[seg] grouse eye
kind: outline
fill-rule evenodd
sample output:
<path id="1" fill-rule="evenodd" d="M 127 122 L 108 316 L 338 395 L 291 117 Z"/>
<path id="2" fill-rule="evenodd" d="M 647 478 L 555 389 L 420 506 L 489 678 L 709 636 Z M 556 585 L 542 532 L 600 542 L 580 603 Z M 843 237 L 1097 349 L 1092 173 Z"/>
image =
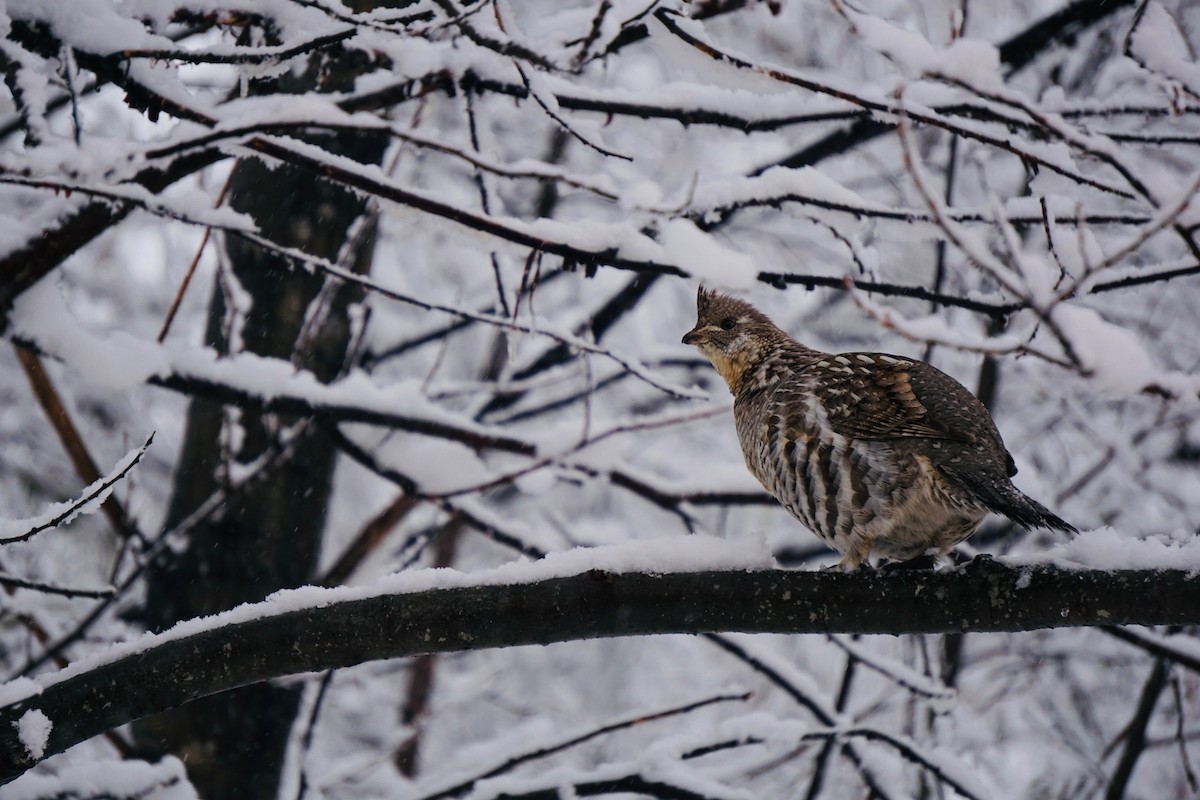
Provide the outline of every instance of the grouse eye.
<path id="1" fill-rule="evenodd" d="M 733 317 L 729 317 L 722 320 L 720 324 L 721 328 L 726 331 L 731 330 L 736 326 L 736 321 Z"/>

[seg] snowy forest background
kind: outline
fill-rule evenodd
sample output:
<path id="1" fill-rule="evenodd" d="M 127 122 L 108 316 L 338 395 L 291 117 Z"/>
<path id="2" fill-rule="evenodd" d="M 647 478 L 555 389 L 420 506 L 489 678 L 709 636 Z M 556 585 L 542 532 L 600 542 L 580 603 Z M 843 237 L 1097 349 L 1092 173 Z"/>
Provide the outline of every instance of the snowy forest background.
<path id="1" fill-rule="evenodd" d="M 812 347 L 923 356 L 987 402 L 1020 468 L 1017 485 L 1086 532 L 1073 541 L 991 520 L 960 550 L 1095 567 L 1199 566 L 1199 208 L 1188 205 L 1200 186 L 1200 6 L 1190 2 L 898 0 L 757 2 L 356 0 L 6 0 L 3 9 L 0 187 L 0 512 L 0 652 L 6 704 L 27 697 L 42 677 L 138 636 L 300 586 L 367 585 L 387 574 L 436 566 L 474 573 L 560 551 L 647 543 L 643 563 L 671 570 L 695 552 L 737 568 L 739 549 L 812 570 L 832 555 L 766 497 L 741 464 L 726 391 L 709 365 L 683 344 L 699 281 L 743 295 Z M 3 798 L 406 798 L 465 797 L 866 798 L 1178 798 L 1195 796 L 1200 745 L 1200 648 L 1191 629 L 1176 627 L 891 636 L 682 635 L 594 640 L 395 659 L 257 684 L 150 717 L 55 755 L 0 790 Z M 107 474 L 120 480 L 97 511 L 56 527 L 59 506 Z"/>

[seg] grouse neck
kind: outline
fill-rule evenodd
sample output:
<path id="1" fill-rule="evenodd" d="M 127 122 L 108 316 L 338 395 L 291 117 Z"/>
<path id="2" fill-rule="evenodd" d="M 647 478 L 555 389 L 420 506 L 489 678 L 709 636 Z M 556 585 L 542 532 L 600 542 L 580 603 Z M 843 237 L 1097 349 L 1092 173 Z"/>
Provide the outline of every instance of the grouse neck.
<path id="1" fill-rule="evenodd" d="M 797 372 L 824 358 L 827 354 L 811 349 L 789 337 L 775 342 L 755 355 L 759 356 L 737 375 L 736 386 L 731 385 L 734 396 L 753 394 L 769 389 L 793 376 Z"/>

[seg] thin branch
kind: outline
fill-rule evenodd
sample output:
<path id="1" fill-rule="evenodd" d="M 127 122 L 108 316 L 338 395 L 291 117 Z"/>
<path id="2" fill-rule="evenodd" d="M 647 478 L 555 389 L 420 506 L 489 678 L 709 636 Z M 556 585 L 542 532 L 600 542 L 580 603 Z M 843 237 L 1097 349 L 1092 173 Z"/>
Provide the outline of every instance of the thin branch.
<path id="1" fill-rule="evenodd" d="M 16 344 L 14 349 L 35 395 L 47 418 L 56 432 L 71 461 L 76 473 L 85 484 L 93 484 L 103 477 L 42 363 L 41 358 L 31 350 Z M 118 498 L 111 493 L 104 501 L 101 508 L 115 532 L 125 539 L 140 539 L 144 538 Z"/>
<path id="2" fill-rule="evenodd" d="M 315 731 L 324 702 L 336 671 L 328 670 L 321 676 L 311 701 L 311 706 L 304 722 L 305 726 L 299 745 L 299 751 L 296 756 L 299 762 L 299 775 L 296 800 L 304 800 L 309 787 L 308 774 L 304 764 L 306 755 L 312 748 Z"/>
<path id="3" fill-rule="evenodd" d="M 757 65 L 714 46 L 685 31 L 677 20 L 678 12 L 660 7 L 655 13 L 656 18 L 676 37 L 713 60 L 815 93 L 834 97 L 876 114 L 893 115 L 900 114 L 903 109 L 896 104 L 867 98 L 845 89 L 820 82 L 784 69 Z M 930 111 L 908 109 L 907 113 L 910 118 L 927 125 L 945 130 L 955 135 L 974 140 L 1011 154 L 1076 182 L 1122 198 L 1133 199 L 1135 195 L 1119 187 L 1079 173 L 1013 144 L 1011 140 L 966 127 Z"/>
<path id="4" fill-rule="evenodd" d="M 485 34 L 469 21 L 469 17 L 488 4 L 480 3 L 478 7 L 464 14 L 449 0 L 433 0 L 450 18 L 454 25 L 473 43 L 485 49 L 513 59 L 515 65 L 519 61 L 524 61 L 548 71 L 558 71 L 559 67 L 544 56 L 524 44 L 514 41 L 501 31 L 503 38 Z"/>
<path id="5" fill-rule="evenodd" d="M 1134 646 L 1157 657 L 1180 665 L 1196 673 L 1200 673 L 1200 654 L 1178 647 L 1169 639 L 1133 629 L 1113 626 L 1104 626 L 1103 631 L 1111 636 Z"/>
<path id="6" fill-rule="evenodd" d="M 597 780 L 576 782 L 568 785 L 571 796 L 582 797 L 621 795 L 630 794 L 662 800 L 734 800 L 735 795 L 713 795 L 710 788 L 702 793 L 659 777 L 649 778 L 634 769 L 624 774 L 613 776 L 609 775 Z M 564 797 L 562 784 L 550 788 L 502 794 L 496 800 L 560 800 Z M 745 796 L 739 793 L 736 798 Z"/>
<path id="7" fill-rule="evenodd" d="M 1185 706 L 1181 681 L 1177 673 L 1173 673 L 1171 677 L 1171 685 L 1176 714 L 1176 722 L 1175 741 L 1178 746 L 1181 765 L 1189 788 L 1193 793 L 1200 792 L 1200 782 L 1192 765 L 1187 748 L 1185 730 Z"/>
<path id="8" fill-rule="evenodd" d="M 819 796 L 823 786 L 836 743 L 835 739 L 827 739 L 818 755 L 810 780 L 808 789 L 805 795 L 805 800 L 816 800 Z M 844 713 L 857 670 L 858 660 L 853 653 L 847 652 L 845 666 L 835 706 L 837 713 Z"/>
<path id="9" fill-rule="evenodd" d="M 948 699 L 956 696 L 955 689 L 940 685 L 931 685 L 928 680 L 910 675 L 908 668 L 901 664 L 892 663 L 876 655 L 866 653 L 862 648 L 838 636 L 831 635 L 826 639 L 865 667 L 883 676 L 897 685 L 916 695 L 933 699 Z"/>
<path id="10" fill-rule="evenodd" d="M 1123 800 L 1126 796 L 1126 788 L 1139 759 L 1145 749 L 1147 729 L 1159 697 L 1166 685 L 1170 671 L 1169 662 L 1163 658 L 1157 658 L 1144 686 L 1133 716 L 1126 728 L 1125 737 L 1125 746 L 1109 782 L 1104 796 L 1105 800 Z"/>
<path id="11" fill-rule="evenodd" d="M 803 738 L 834 740 L 850 738 L 861 738 L 886 744 L 901 754 L 904 758 L 926 770 L 939 781 L 969 800 L 979 800 L 980 796 L 974 792 L 955 776 L 949 773 L 945 769 L 922 753 L 910 740 L 877 729 L 863 728 L 852 728 L 848 729 L 805 734 Z"/>
<path id="12" fill-rule="evenodd" d="M 511 771 L 526 763 L 547 757 L 616 731 L 627 729 L 650 722 L 686 714 L 704 707 L 727 702 L 746 702 L 751 696 L 750 692 L 735 694 L 721 694 L 660 711 L 632 716 L 596 728 L 553 744 L 543 746 L 508 758 L 500 764 L 454 785 L 430 794 L 422 796 L 419 800 L 443 800 L 450 797 L 458 797 L 470 791 L 477 783 Z"/>
<path id="13" fill-rule="evenodd" d="M 207 397 L 227 404 L 256 408 L 264 412 L 303 417 L 315 417 L 340 422 L 361 422 L 459 442 L 477 449 L 506 451 L 526 455 L 536 455 L 536 447 L 533 443 L 514 437 L 446 422 L 341 402 L 319 402 L 304 395 L 276 392 L 269 396 L 263 396 L 251 388 L 227 384 L 201 375 L 191 375 L 176 372 L 152 376 L 146 381 L 151 385 L 195 397 Z"/>
<path id="14" fill-rule="evenodd" d="M 205 227 L 201 240 L 187 269 L 165 317 L 156 340 L 160 345 L 168 334 L 185 295 L 198 266 L 205 248 L 211 236 L 212 227 Z M 214 203 L 214 208 L 220 207 L 224 202 L 233 179 L 233 171 L 231 171 Z"/>
<path id="15" fill-rule="evenodd" d="M 115 593 L 115 589 L 111 587 L 96 589 L 82 589 L 59 586 L 26 579 L 6 574 L 0 573 L 0 585 L 16 589 L 24 589 L 71 598 L 85 598 L 100 599 L 110 597 Z"/>
<path id="16" fill-rule="evenodd" d="M 837 726 L 837 711 L 829 708 L 822 702 L 813 697 L 771 666 L 728 637 L 718 633 L 708 632 L 703 635 L 707 640 L 736 658 L 763 676 L 774 685 L 815 716 L 822 724 L 832 728 Z M 879 782 L 872 771 L 867 768 L 861 756 L 853 746 L 847 744 L 846 755 L 858 771 L 864 782 L 875 797 L 887 800 L 891 796 Z"/>
<path id="17" fill-rule="evenodd" d="M 533 86 L 529 77 L 524 68 L 519 64 L 514 64 L 528 93 L 547 116 L 556 123 L 559 127 L 585 146 L 605 156 L 632 162 L 634 158 L 604 147 L 590 140 L 579 132 L 559 114 L 558 114 Z"/>
<path id="18" fill-rule="evenodd" d="M 114 594 L 102 600 L 67 632 L 37 655 L 30 658 L 12 677 L 27 677 L 52 661 L 64 667 L 64 655 L 71 646 L 85 639 L 100 619 L 139 584 L 147 569 L 165 552 L 184 539 L 198 526 L 226 507 L 241 493 L 252 489 L 271 474 L 271 470 L 283 459 L 290 457 L 301 437 L 293 436 L 254 461 L 243 466 L 237 481 L 228 481 L 215 491 L 174 527 L 162 530 L 156 537 L 145 545 L 135 566 L 116 587 Z M 307 424 L 302 423 L 294 427 L 301 429 Z"/>
<path id="19" fill-rule="evenodd" d="M 147 59 L 161 61 L 173 61 L 192 64 L 275 64 L 295 57 L 330 47 L 354 37 L 358 32 L 356 28 L 348 28 L 288 46 L 239 49 L 219 53 L 219 48 L 211 47 L 205 50 L 191 51 L 187 50 L 142 48 L 121 50 L 118 55 L 124 59 Z"/>
<path id="20" fill-rule="evenodd" d="M 667 394 L 684 399 L 696 399 L 707 396 L 693 390 L 663 382 L 643 365 L 633 359 L 575 336 L 540 325 L 521 323 L 507 317 L 468 310 L 423 300 L 418 297 L 382 285 L 372 279 L 343 268 L 325 259 L 310 255 L 294 248 L 286 248 L 256 234 L 238 231 L 238 235 L 298 263 L 318 269 L 343 281 L 355 284 L 395 301 L 420 308 L 454 315 L 466 320 L 486 324 L 503 330 L 545 336 L 573 350 L 595 354 L 611 360 L 642 381 Z"/>
<path id="21" fill-rule="evenodd" d="M 105 477 L 92 483 L 78 499 L 72 501 L 49 517 L 28 521 L 30 528 L 19 534 L 0 537 L 0 544 L 9 544 L 26 541 L 43 532 L 70 521 L 80 514 L 85 513 L 88 505 L 103 497 L 139 463 L 155 437 L 153 432 L 140 448 L 128 454 L 125 458 L 125 463 Z M 6 521 L 6 527 L 20 526 L 23 521 L 19 520 Z"/>
<path id="22" fill-rule="evenodd" d="M 433 502 L 446 513 L 458 516 L 463 522 L 493 541 L 531 559 L 540 559 L 546 555 L 546 551 L 525 542 L 518 536 L 473 513 L 465 506 L 448 499 L 438 499 Z M 334 441 L 343 453 L 380 477 L 391 482 L 407 494 L 419 496 L 418 485 L 413 478 L 381 463 L 369 452 L 335 427 L 331 425 Z"/>

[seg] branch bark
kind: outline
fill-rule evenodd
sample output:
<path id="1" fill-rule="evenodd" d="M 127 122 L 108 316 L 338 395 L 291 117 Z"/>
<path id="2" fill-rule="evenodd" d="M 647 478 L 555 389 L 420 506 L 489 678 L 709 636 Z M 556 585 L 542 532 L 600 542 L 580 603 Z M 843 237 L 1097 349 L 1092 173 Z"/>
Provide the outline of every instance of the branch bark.
<path id="1" fill-rule="evenodd" d="M 1050 565 L 1007 566 L 989 559 L 979 559 L 960 569 L 849 574 L 776 570 L 653 574 L 594 571 L 513 585 L 480 585 L 336 600 L 336 594 L 315 596 L 307 606 L 277 612 L 267 603 L 261 616 L 220 624 L 152 645 L 56 680 L 52 675 L 40 694 L 0 709 L 0 783 L 11 780 L 37 763 L 19 739 L 17 720 L 36 707 L 54 723 L 43 756 L 49 756 L 110 729 L 205 696 L 289 674 L 350 666 L 367 661 L 427 653 L 458 651 L 604 637 L 721 631 L 777 633 L 913 633 L 1016 631 L 1069 626 L 1200 624 L 1200 581 L 1184 570 L 1069 570 Z"/>

